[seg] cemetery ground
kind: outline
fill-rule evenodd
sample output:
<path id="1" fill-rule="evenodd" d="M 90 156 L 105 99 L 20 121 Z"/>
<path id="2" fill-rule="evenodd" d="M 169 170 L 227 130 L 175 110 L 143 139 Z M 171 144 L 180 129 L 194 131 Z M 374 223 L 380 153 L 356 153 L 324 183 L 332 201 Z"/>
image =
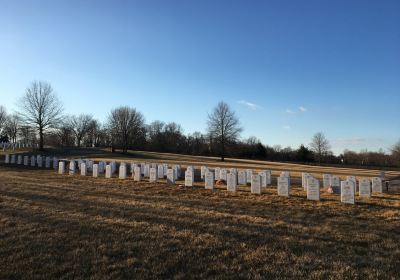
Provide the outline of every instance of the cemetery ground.
<path id="1" fill-rule="evenodd" d="M 163 181 L 159 183 L 135 182 L 131 179 L 126 180 L 59 175 L 55 171 L 26 167 L 19 167 L 0 164 L 0 279 L 99 278 L 103 279 L 130 278 L 144 279 L 153 278 L 220 278 L 369 279 L 400 279 L 400 193 L 373 194 L 371 200 L 356 198 L 356 205 L 341 204 L 339 194 L 321 193 L 321 202 L 309 201 L 300 185 L 293 186 L 290 199 L 276 196 L 276 184 L 264 190 L 262 195 L 251 194 L 248 187 L 240 187 L 237 193 L 229 193 L 224 189 L 206 190 L 199 182 L 194 188 L 184 188 L 179 181 L 176 186 L 167 186 Z"/>

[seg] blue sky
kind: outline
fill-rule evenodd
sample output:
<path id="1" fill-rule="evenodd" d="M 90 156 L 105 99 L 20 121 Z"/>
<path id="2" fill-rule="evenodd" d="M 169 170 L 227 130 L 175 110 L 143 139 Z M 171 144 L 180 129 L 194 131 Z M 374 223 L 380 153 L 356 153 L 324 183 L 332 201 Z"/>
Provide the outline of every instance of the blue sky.
<path id="1" fill-rule="evenodd" d="M 205 131 L 207 115 L 220 100 L 227 101 L 236 112 L 244 129 L 243 137 L 256 136 L 265 144 L 297 147 L 302 143 L 308 145 L 314 132 L 323 131 L 330 141 L 334 152 L 339 153 L 346 148 L 358 151 L 362 149 L 374 150 L 390 148 L 400 137 L 400 1 L 335 0 L 297 1 L 240 1 L 236 0 L 144 1 L 44 1 L 0 0 L 0 103 L 11 111 L 16 109 L 17 101 L 32 80 L 45 80 L 51 83 L 70 114 L 91 113 L 100 120 L 105 120 L 110 109 L 122 105 L 130 105 L 143 113 L 148 123 L 155 120 L 180 122 L 186 133 Z"/>

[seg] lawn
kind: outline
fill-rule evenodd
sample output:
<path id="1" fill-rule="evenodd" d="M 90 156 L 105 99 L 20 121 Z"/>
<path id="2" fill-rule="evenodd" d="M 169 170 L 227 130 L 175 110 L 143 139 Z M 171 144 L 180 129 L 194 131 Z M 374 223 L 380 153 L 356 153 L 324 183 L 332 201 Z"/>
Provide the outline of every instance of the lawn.
<path id="1" fill-rule="evenodd" d="M 268 188 L 262 195 L 252 195 L 246 188 L 236 193 L 229 193 L 221 189 L 210 191 L 200 187 L 186 188 L 179 185 L 170 187 L 163 183 L 134 182 L 130 179 L 125 180 L 59 175 L 52 171 L 0 165 L 0 279 L 22 279 L 83 278 L 108 279 L 125 278 L 132 279 L 171 278 L 179 279 L 198 278 L 216 278 L 339 279 L 400 279 L 400 194 L 386 194 L 374 195 L 369 201 L 357 198 L 356 205 L 341 204 L 339 195 L 323 193 L 320 202 L 307 201 L 305 193 L 300 186 L 294 186 L 289 199 L 276 196 L 276 186 Z"/>

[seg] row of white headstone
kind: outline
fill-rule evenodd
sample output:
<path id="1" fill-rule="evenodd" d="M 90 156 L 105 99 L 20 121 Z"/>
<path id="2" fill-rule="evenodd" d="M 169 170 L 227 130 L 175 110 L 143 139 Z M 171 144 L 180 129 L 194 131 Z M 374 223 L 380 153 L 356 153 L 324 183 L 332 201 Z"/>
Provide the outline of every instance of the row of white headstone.
<path id="1" fill-rule="evenodd" d="M 324 188 L 331 188 L 335 192 L 340 192 L 341 196 L 341 202 L 346 203 L 355 204 L 355 196 L 358 191 L 359 197 L 366 198 L 370 198 L 372 193 L 383 193 L 383 185 L 381 177 L 365 178 L 359 178 L 358 185 L 357 184 L 357 180 L 355 176 L 347 176 L 346 181 L 341 181 L 340 177 L 329 174 L 323 174 L 323 178 L 322 180 Z M 307 198 L 314 200 L 319 200 L 320 192 L 319 181 L 310 174 L 308 173 L 302 173 L 302 185 L 305 191 L 307 191 Z"/>
<path id="2" fill-rule="evenodd" d="M 8 149 L 12 149 L 13 151 L 17 149 L 32 148 L 33 145 L 31 144 L 22 143 L 18 142 L 17 143 L 5 142 L 0 142 L 0 148 L 4 150 L 2 151 L 6 151 Z"/>
<path id="3" fill-rule="evenodd" d="M 26 155 L 21 155 L 11 154 L 13 155 L 6 154 L 5 157 L 5 163 L 8 164 L 14 164 L 27 166 L 43 168 L 52 168 L 57 169 L 58 167 L 58 158 L 56 157 L 45 156 L 39 155 L 30 155 L 32 156 Z"/>
<path id="4" fill-rule="evenodd" d="M 40 155 L 33 156 L 12 155 L 6 154 L 5 159 L 5 163 L 24 165 L 58 169 L 58 174 L 65 174 L 68 163 L 68 174 L 75 175 L 78 169 L 82 176 L 86 176 L 91 172 L 93 177 L 98 177 L 103 174 L 107 178 L 112 178 L 117 171 L 117 163 L 114 161 L 109 163 L 102 161 L 95 163 L 90 160 L 63 160 L 59 161 L 57 157 L 44 157 Z M 239 186 L 250 184 L 251 193 L 262 194 L 262 189 L 272 184 L 272 174 L 270 170 L 260 172 L 256 172 L 250 169 L 244 170 L 237 170 L 236 168 L 226 169 L 217 167 L 212 170 L 205 166 L 202 166 L 200 179 L 204 181 L 205 189 L 214 189 L 216 181 L 223 181 L 226 185 L 227 191 L 236 192 Z M 347 176 L 346 181 L 341 181 L 339 176 L 327 174 L 323 174 L 322 182 L 324 188 L 331 188 L 341 193 L 341 202 L 355 204 L 355 195 L 358 190 L 359 197 L 370 198 L 372 193 L 383 193 L 382 179 L 380 177 L 366 178 L 361 178 L 357 188 L 357 181 L 355 176 Z M 132 163 L 128 164 L 124 162 L 119 164 L 118 175 L 118 179 L 126 179 L 131 174 L 135 181 L 140 181 L 144 178 L 148 178 L 150 182 L 156 182 L 161 179 L 166 179 L 168 185 L 173 185 L 177 179 L 181 178 L 181 165 L 175 165 L 169 167 L 169 164 L 145 163 Z M 309 173 L 302 173 L 302 185 L 307 194 L 307 199 L 312 200 L 320 200 L 320 181 Z M 284 196 L 289 197 L 290 193 L 290 173 L 284 170 L 277 179 L 277 192 L 279 196 Z M 193 166 L 188 166 L 185 172 L 184 185 L 188 187 L 193 187 L 195 180 L 195 170 Z"/>

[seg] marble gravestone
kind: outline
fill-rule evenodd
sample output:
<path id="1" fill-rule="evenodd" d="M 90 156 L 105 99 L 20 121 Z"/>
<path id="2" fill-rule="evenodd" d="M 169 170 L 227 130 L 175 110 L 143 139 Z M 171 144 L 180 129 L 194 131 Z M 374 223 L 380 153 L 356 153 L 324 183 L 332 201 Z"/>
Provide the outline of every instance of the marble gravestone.
<path id="1" fill-rule="evenodd" d="M 369 198 L 371 197 L 371 182 L 370 180 L 366 178 L 363 178 L 359 180 L 359 195 L 360 197 Z"/>
<path id="2" fill-rule="evenodd" d="M 75 167 L 75 162 L 73 159 L 71 162 L 70 160 L 69 167 L 69 175 L 75 175 L 76 170 Z"/>
<path id="3" fill-rule="evenodd" d="M 342 181 L 341 184 L 341 202 L 344 203 L 351 204 L 355 204 L 355 189 L 354 182 L 352 181 Z"/>
<path id="4" fill-rule="evenodd" d="M 36 160 L 35 156 L 31 156 L 31 167 L 35 167 L 36 161 Z"/>
<path id="5" fill-rule="evenodd" d="M 92 176 L 94 177 L 98 177 L 99 175 L 99 165 L 97 164 L 93 164 L 92 169 Z"/>
<path id="6" fill-rule="evenodd" d="M 237 178 L 235 173 L 230 173 L 228 174 L 227 175 L 227 191 L 236 192 L 237 190 Z"/>
<path id="7" fill-rule="evenodd" d="M 372 180 L 372 193 L 382 193 L 383 191 L 382 179 L 379 177 L 373 177 Z"/>
<path id="8" fill-rule="evenodd" d="M 193 171 L 191 170 L 186 170 L 185 173 L 185 186 L 188 187 L 193 187 L 194 175 Z"/>
<path id="9" fill-rule="evenodd" d="M 119 179 L 123 180 L 126 179 L 127 175 L 127 168 L 126 164 L 121 164 L 119 168 Z"/>
<path id="10" fill-rule="evenodd" d="M 238 185 L 245 185 L 247 184 L 246 175 L 246 171 L 240 170 L 238 173 Z"/>
<path id="11" fill-rule="evenodd" d="M 251 193 L 257 194 L 261 194 L 261 176 L 257 174 L 253 174 L 251 178 Z"/>
<path id="12" fill-rule="evenodd" d="M 157 182 L 157 169 L 153 167 L 151 169 L 150 167 L 149 176 L 149 181 L 150 183 L 154 183 Z"/>
<path id="13" fill-rule="evenodd" d="M 331 187 L 331 177 L 333 177 L 329 174 L 323 174 L 323 188 L 327 188 Z"/>
<path id="14" fill-rule="evenodd" d="M 247 169 L 246 172 L 246 184 L 251 184 L 252 180 L 253 171 L 251 169 Z"/>
<path id="15" fill-rule="evenodd" d="M 81 176 L 87 176 L 87 167 L 85 162 L 83 162 L 80 164 L 80 168 Z"/>
<path id="16" fill-rule="evenodd" d="M 335 175 L 336 176 L 331 176 L 331 186 L 334 193 L 340 193 L 341 187 L 341 182 L 340 177 Z"/>
<path id="17" fill-rule="evenodd" d="M 58 174 L 63 175 L 64 175 L 65 171 L 65 162 L 63 161 L 61 161 L 58 166 Z"/>
<path id="18" fill-rule="evenodd" d="M 138 181 L 137 182 L 141 181 L 142 172 L 142 168 L 140 166 L 136 166 L 134 169 L 133 175 L 134 179 L 134 181 Z"/>
<path id="19" fill-rule="evenodd" d="M 220 170 L 222 170 L 218 167 L 217 166 L 214 170 L 214 174 L 215 178 L 216 181 L 220 180 Z"/>
<path id="20" fill-rule="evenodd" d="M 214 176 L 213 172 L 209 171 L 205 173 L 205 189 L 213 190 L 214 188 Z"/>
<path id="21" fill-rule="evenodd" d="M 161 164 L 157 166 L 157 178 L 160 179 L 164 179 L 164 173 L 165 175 L 164 169 L 164 165 Z"/>
<path id="22" fill-rule="evenodd" d="M 24 156 L 24 166 L 28 166 L 29 164 L 29 157 L 28 156 Z"/>
<path id="23" fill-rule="evenodd" d="M 220 175 L 219 180 L 222 180 L 226 182 L 227 180 L 227 170 L 225 168 L 221 168 L 223 169 L 220 169 Z"/>
<path id="24" fill-rule="evenodd" d="M 105 178 L 112 178 L 112 166 L 113 165 L 109 164 L 107 166 L 106 164 L 105 171 Z"/>
<path id="25" fill-rule="evenodd" d="M 310 200 L 314 200 L 319 201 L 320 199 L 320 185 L 319 180 L 318 180 L 315 178 L 309 178 L 307 184 L 307 199 Z"/>
<path id="26" fill-rule="evenodd" d="M 287 177 L 278 177 L 277 180 L 277 188 L 278 196 L 284 196 L 289 197 L 290 189 L 289 178 Z"/>
<path id="27" fill-rule="evenodd" d="M 170 185 L 175 185 L 175 170 L 171 168 L 169 169 L 167 169 L 167 184 Z"/>
<path id="28" fill-rule="evenodd" d="M 17 164 L 20 165 L 22 164 L 22 155 L 18 155 L 17 160 Z"/>

